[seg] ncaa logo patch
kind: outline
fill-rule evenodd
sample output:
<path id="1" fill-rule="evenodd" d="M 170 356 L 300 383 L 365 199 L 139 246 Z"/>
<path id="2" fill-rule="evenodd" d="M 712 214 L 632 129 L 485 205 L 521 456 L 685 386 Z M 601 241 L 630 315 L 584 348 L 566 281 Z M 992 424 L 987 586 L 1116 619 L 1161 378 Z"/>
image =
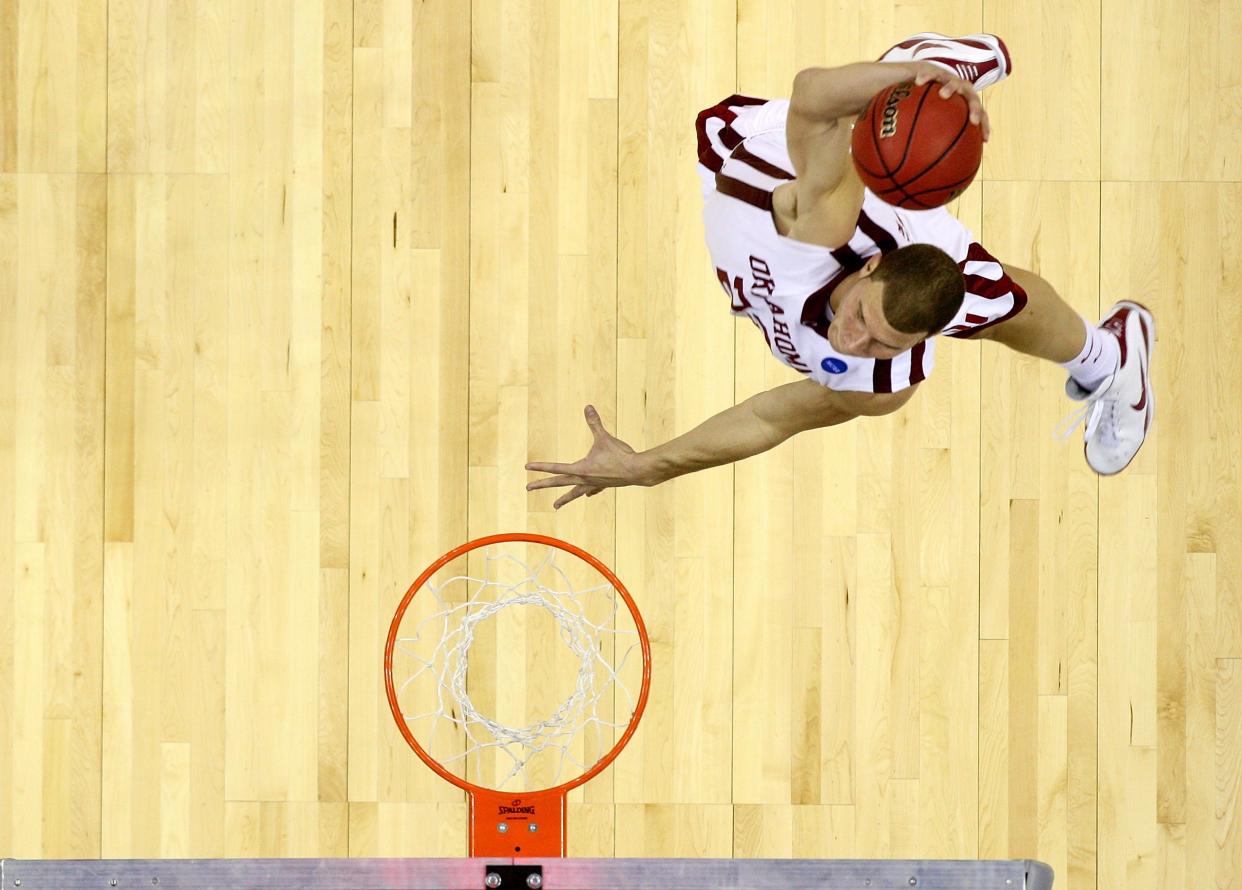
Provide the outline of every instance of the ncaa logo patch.
<path id="1" fill-rule="evenodd" d="M 848 367 L 846 363 L 839 359 L 830 357 L 822 360 L 821 364 L 821 368 L 828 373 L 833 374 L 839 374 L 845 372 Z"/>

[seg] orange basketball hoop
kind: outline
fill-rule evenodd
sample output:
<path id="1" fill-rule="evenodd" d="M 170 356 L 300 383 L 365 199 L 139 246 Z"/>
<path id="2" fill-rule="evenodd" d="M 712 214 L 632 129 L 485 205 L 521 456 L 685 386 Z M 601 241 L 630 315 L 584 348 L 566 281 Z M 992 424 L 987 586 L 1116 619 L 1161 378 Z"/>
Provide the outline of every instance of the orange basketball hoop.
<path id="1" fill-rule="evenodd" d="M 384 673 L 388 701 L 399 731 L 420 759 L 442 778 L 467 792 L 470 803 L 469 856 L 559 857 L 564 855 L 566 794 L 608 768 L 632 737 L 644 710 L 650 686 L 650 644 L 642 618 L 630 594 L 607 566 L 580 548 L 555 538 L 525 532 L 481 537 L 449 551 L 425 569 L 407 591 L 393 616 L 385 648 Z M 577 669 L 571 695 L 539 720 L 521 713 L 515 727 L 485 709 L 514 711 L 517 696 L 503 697 L 488 680 L 514 678 L 507 649 L 497 644 L 494 665 L 482 654 L 471 676 L 469 651 L 503 635 L 495 626 L 505 620 L 522 630 L 523 639 L 545 625 L 543 641 L 558 639 L 573 658 L 568 663 L 545 646 L 528 662 L 538 665 L 541 679 L 549 662 Z M 482 571 L 451 574 L 437 583 L 436 574 L 458 559 L 477 560 L 482 556 Z M 641 668 L 641 685 L 635 697 L 621 678 Z M 630 705 L 625 720 L 607 718 L 607 710 L 624 711 Z M 566 763 L 582 772 L 561 782 Z M 532 787 L 551 774 L 550 787 Z M 636 651 L 641 654 L 641 666 L 630 661 Z M 592 573 L 604 583 L 587 583 Z M 610 735 L 620 734 L 605 752 Z M 418 741 L 413 722 L 425 739 Z M 415 599 L 426 588 L 431 595 Z M 617 595 L 627 610 L 617 608 Z"/>

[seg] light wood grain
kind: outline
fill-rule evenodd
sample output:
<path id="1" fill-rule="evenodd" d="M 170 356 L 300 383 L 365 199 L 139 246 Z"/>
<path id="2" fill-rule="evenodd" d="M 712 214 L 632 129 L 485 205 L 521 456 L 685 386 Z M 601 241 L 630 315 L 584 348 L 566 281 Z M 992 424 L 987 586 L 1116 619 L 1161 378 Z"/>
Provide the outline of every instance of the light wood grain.
<path id="1" fill-rule="evenodd" d="M 655 673 L 644 724 L 616 765 L 570 797 L 570 853 L 591 856 L 1041 857 L 1069 890 L 1239 888 L 1242 612 L 1242 302 L 1242 150 L 1238 4 L 1213 0 L 913 4 L 736 0 L 294 0 L 233 6 L 207 0 L 0 0 L 0 713 L 0 854 L 22 857 L 464 855 L 466 801 L 409 752 L 384 702 L 380 653 L 393 608 L 419 569 L 470 536 L 527 529 L 569 538 L 613 565 L 638 600 L 651 634 Z M 758 391 L 795 378 L 723 304 L 703 246 L 693 116 L 731 93 L 782 96 L 800 67 L 877 58 L 895 39 L 920 30 L 1000 32 L 1014 57 L 1015 76 L 984 94 L 995 127 L 980 180 L 950 208 L 998 259 L 1042 275 L 1092 323 L 1118 298 L 1140 299 L 1155 312 L 1157 422 L 1143 452 L 1122 477 L 1100 480 L 1052 430 L 1070 410 L 1061 370 L 988 343 L 942 342 L 933 375 L 900 413 L 803 435 L 760 457 L 651 488 L 610 491 L 554 513 L 548 492 L 525 492 L 527 460 L 576 460 L 589 446 L 585 404 L 635 449 L 656 445 Z M 472 682 L 486 705 L 520 720 L 552 706 L 565 654 L 548 626 L 514 614 L 512 645 L 492 627 L 483 636 Z M 494 681 L 510 673 L 520 694 L 499 695 Z"/>

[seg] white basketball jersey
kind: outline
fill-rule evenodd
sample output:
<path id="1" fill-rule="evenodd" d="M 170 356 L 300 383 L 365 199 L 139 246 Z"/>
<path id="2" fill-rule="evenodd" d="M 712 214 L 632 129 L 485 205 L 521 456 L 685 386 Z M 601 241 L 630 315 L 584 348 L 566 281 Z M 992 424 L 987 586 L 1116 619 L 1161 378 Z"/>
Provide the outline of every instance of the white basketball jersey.
<path id="1" fill-rule="evenodd" d="M 961 337 L 1017 314 L 1025 303 L 1025 296 L 949 210 L 909 211 L 890 206 L 866 189 L 856 231 L 847 245 L 832 249 L 795 240 L 778 233 L 771 211 L 771 190 L 794 176 L 784 137 L 789 100 L 764 100 L 735 96 L 699 114 L 697 128 L 706 238 L 717 279 L 731 299 L 731 311 L 757 324 L 776 358 L 832 389 L 885 393 L 899 391 L 924 379 L 933 367 L 934 339 L 929 339 L 891 359 L 872 359 L 842 354 L 834 350 L 825 336 L 833 315 L 828 300 L 838 284 L 873 255 L 913 243 L 927 243 L 939 247 L 962 265 L 968 292 L 961 311 L 944 333 Z"/>

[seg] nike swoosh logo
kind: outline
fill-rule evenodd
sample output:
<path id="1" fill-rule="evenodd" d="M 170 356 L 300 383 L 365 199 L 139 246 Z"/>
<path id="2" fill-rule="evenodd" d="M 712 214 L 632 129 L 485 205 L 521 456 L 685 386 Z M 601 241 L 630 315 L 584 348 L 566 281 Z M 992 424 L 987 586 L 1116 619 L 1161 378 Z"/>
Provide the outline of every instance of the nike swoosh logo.
<path id="1" fill-rule="evenodd" d="M 1146 365 L 1141 362 L 1141 373 L 1140 380 L 1142 387 L 1141 398 L 1130 407 L 1137 411 L 1143 411 L 1147 403 L 1146 374 Z"/>

